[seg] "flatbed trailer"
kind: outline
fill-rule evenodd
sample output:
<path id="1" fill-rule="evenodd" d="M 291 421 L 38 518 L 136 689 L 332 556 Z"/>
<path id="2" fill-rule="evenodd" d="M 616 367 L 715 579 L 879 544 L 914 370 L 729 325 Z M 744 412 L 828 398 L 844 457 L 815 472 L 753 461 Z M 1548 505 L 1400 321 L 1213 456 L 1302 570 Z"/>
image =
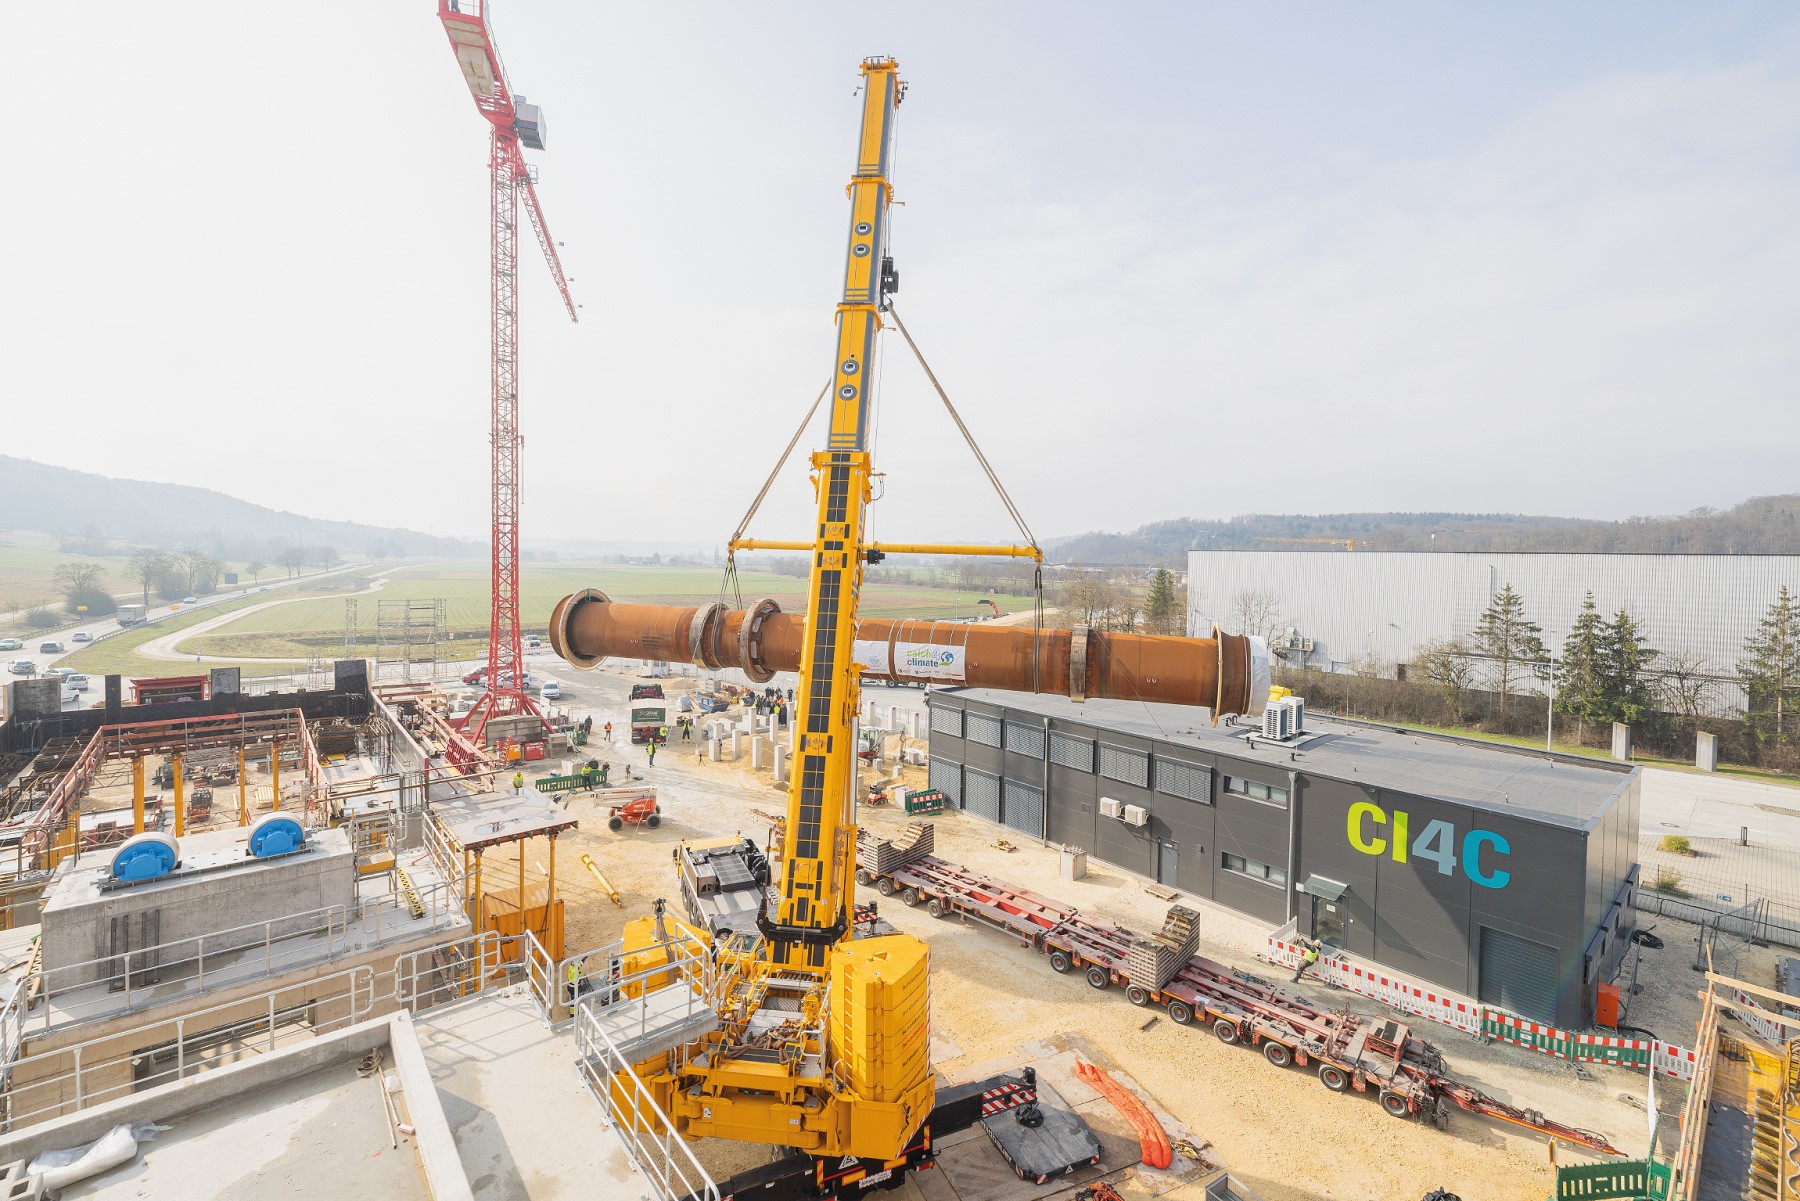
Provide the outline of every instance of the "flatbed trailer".
<path id="1" fill-rule="evenodd" d="M 1431 1121 L 1444 1130 L 1453 1106 L 1604 1153 L 1619 1154 L 1604 1136 L 1551 1121 L 1538 1112 L 1505 1104 L 1450 1076 L 1440 1052 L 1402 1022 L 1319 1008 L 1311 1000 L 1258 977 L 1197 955 L 1176 967 L 1170 979 L 1132 979 L 1130 966 L 1133 943 L 1146 937 L 1126 927 L 1082 915 L 1076 907 L 927 854 L 884 873 L 859 869 L 859 880 L 912 906 L 924 905 L 934 917 L 963 920 L 995 929 L 1048 956 L 1051 968 L 1060 973 L 1080 972 L 1097 991 L 1118 987 L 1133 1005 L 1161 1007 L 1176 1025 L 1208 1024 L 1222 1043 L 1258 1048 L 1273 1066 L 1311 1068 L 1330 1092 L 1372 1092 L 1391 1116 Z"/>

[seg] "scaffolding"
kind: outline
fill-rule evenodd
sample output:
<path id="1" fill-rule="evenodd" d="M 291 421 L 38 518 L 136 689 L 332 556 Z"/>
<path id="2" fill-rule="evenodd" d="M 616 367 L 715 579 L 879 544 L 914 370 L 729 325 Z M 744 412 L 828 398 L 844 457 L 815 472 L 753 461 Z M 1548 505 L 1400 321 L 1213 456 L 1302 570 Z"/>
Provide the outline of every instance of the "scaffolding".
<path id="1" fill-rule="evenodd" d="M 358 600 L 354 595 L 344 598 L 344 627 L 343 658 L 348 660 L 356 657 L 355 651 L 358 635 Z"/>
<path id="2" fill-rule="evenodd" d="M 445 597 L 418 599 L 380 599 L 377 603 L 375 678 L 377 682 L 423 682 L 437 679 L 443 667 L 443 644 L 446 640 L 447 604 Z"/>

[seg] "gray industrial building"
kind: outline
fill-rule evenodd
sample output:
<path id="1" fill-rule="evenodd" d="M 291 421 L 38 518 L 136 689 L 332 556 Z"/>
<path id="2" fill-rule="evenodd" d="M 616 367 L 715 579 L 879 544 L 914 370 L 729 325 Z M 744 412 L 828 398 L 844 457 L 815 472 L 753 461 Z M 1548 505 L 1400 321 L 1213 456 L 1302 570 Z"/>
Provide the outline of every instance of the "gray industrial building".
<path id="1" fill-rule="evenodd" d="M 1717 678 L 1702 692 L 1702 712 L 1734 717 L 1745 701 L 1735 678 L 1745 639 L 1754 633 L 1782 586 L 1800 592 L 1800 555 L 1748 555 L 1338 551 L 1332 552 L 1258 551 L 1195 551 L 1188 554 L 1189 634 L 1204 637 L 1215 619 L 1225 631 L 1268 637 L 1272 656 L 1290 666 L 1329 671 L 1353 670 L 1391 677 L 1429 641 L 1470 638 L 1494 595 L 1510 583 L 1522 598 L 1526 618 L 1539 624 L 1552 654 L 1560 651 L 1588 591 L 1603 614 L 1629 609 L 1642 625 L 1647 644 L 1667 653 L 1696 655 L 1704 674 Z M 1541 693 L 1543 682 L 1526 678 L 1519 687 Z"/>
<path id="2" fill-rule="evenodd" d="M 930 694 L 930 781 L 964 810 L 1049 843 L 1085 847 L 1093 857 L 1279 926 L 1294 917 L 1300 931 L 1413 977 L 1566 1029 L 1590 1025 L 1598 982 L 1612 979 L 1634 928 L 1640 781 L 1638 769 L 1307 715 L 1303 734 L 1286 743 L 1262 737 L 1260 727 L 1208 726 L 1206 710 L 1136 702 L 1067 700 L 980 689 L 940 688 Z"/>

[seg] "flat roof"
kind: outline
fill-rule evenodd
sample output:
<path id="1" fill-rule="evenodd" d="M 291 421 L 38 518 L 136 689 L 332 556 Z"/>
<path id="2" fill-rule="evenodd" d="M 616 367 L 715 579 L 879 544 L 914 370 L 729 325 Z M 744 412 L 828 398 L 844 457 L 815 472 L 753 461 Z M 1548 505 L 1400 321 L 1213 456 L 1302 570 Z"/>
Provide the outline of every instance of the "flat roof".
<path id="1" fill-rule="evenodd" d="M 554 835 L 579 824 L 578 819 L 534 789 L 522 796 L 492 793 L 460 799 L 431 803 L 430 808 L 460 845 L 469 848 L 482 848 L 542 835 Z"/>
<path id="2" fill-rule="evenodd" d="M 939 687 L 928 696 L 928 702 L 952 698 L 1084 724 L 1287 771 L 1400 791 L 1546 824 L 1584 830 L 1603 814 L 1637 771 L 1636 767 L 1475 741 L 1398 727 L 1341 721 L 1307 711 L 1303 739 L 1290 743 L 1273 742 L 1245 725 L 1212 727 L 1207 709 L 1118 699 L 1074 703 L 1062 697 L 973 688 Z"/>

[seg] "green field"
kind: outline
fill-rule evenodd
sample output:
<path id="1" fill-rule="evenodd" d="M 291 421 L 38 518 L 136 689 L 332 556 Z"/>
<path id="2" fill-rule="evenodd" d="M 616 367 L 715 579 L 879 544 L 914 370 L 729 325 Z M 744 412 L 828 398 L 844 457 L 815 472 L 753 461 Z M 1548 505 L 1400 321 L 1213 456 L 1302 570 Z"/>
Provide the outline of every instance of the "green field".
<path id="1" fill-rule="evenodd" d="M 235 659 L 250 673 L 279 674 L 314 654 L 333 659 L 344 653 L 345 592 L 292 601 L 256 612 L 180 644 L 183 652 Z M 587 563 L 525 564 L 522 585 L 522 620 L 526 632 L 545 633 L 553 605 L 570 592 L 592 587 L 620 601 L 694 606 L 719 599 L 722 573 L 718 569 Z M 379 601 L 445 599 L 447 626 L 453 637 L 447 654 L 453 658 L 475 658 L 484 654 L 489 604 L 489 567 L 484 563 L 454 563 L 393 569 L 379 591 L 357 595 L 354 655 L 373 656 Z M 976 602 L 988 593 L 876 582 L 866 586 L 862 613 L 877 617 L 953 618 L 975 616 Z M 85 653 L 118 665 L 103 668 L 80 665 L 83 670 L 178 674 L 179 664 L 137 657 L 130 649 L 180 626 L 160 624 L 156 631 L 117 636 Z M 800 611 L 804 602 L 804 580 L 765 571 L 740 572 L 740 587 L 745 601 L 772 595 L 789 611 Z M 999 597 L 1004 612 L 1026 608 L 1028 599 Z M 246 604 L 278 597 L 255 595 Z"/>
<path id="2" fill-rule="evenodd" d="M 55 589 L 53 578 L 56 567 L 67 562 L 89 563 L 100 567 L 104 574 L 99 586 L 117 598 L 130 599 L 137 595 L 137 582 L 129 573 L 129 554 L 99 556 L 58 552 L 51 535 L 25 531 L 13 531 L 0 536 L 0 634 L 9 635 L 31 632 L 16 615 L 17 611 L 41 605 L 55 613 L 64 624 L 76 623 L 78 619 L 62 612 L 63 598 Z M 263 578 L 279 576 L 282 569 L 264 570 Z M 225 564 L 225 571 L 241 571 L 242 564 Z"/>

